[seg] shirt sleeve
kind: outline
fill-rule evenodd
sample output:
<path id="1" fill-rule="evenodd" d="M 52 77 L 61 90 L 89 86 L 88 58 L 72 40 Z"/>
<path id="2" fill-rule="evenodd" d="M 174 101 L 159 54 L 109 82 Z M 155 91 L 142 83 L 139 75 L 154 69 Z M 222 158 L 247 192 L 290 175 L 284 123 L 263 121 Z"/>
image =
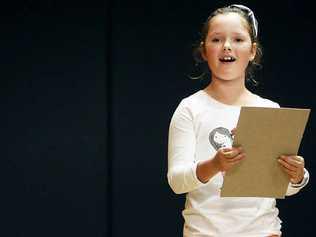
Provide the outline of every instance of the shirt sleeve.
<path id="1" fill-rule="evenodd" d="M 196 138 L 194 130 L 193 118 L 192 113 L 184 101 L 182 100 L 173 115 L 169 126 L 168 143 L 168 175 L 167 173 L 168 182 L 171 188 L 176 194 L 180 194 L 189 192 L 201 186 L 206 185 L 197 178 L 196 173 L 197 164 L 195 160 Z"/>
<path id="2" fill-rule="evenodd" d="M 299 184 L 295 184 L 289 183 L 288 188 L 286 194 L 286 196 L 294 195 L 294 194 L 298 193 L 301 189 L 307 185 L 309 181 L 309 176 L 310 178 L 308 170 L 304 168 L 304 175 L 303 179 Z"/>

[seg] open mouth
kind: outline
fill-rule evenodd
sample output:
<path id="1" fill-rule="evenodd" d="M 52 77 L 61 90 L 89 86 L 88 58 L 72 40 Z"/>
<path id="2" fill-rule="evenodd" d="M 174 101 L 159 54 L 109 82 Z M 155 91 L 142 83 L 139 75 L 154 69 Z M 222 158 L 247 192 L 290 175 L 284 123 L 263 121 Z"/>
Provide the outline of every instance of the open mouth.
<path id="1" fill-rule="evenodd" d="M 229 56 L 226 56 L 219 59 L 219 60 L 224 63 L 228 63 L 236 61 L 237 60 L 233 57 Z"/>

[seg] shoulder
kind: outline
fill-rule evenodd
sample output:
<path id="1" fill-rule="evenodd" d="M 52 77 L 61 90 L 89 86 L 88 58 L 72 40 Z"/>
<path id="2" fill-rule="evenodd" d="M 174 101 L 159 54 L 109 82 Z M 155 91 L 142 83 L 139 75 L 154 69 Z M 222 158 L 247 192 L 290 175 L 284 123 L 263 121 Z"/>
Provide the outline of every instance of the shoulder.
<path id="1" fill-rule="evenodd" d="M 258 100 L 258 105 L 264 107 L 279 108 L 280 108 L 280 105 L 276 102 L 267 98 L 259 96 L 260 95 L 256 95 L 258 99 L 257 102 Z"/>
<path id="2" fill-rule="evenodd" d="M 202 94 L 201 91 L 197 91 L 192 94 L 188 96 L 182 98 L 176 108 L 173 115 L 173 118 L 181 117 L 185 117 L 192 120 L 199 111 L 203 108 L 204 100 L 205 99 Z"/>
<path id="3" fill-rule="evenodd" d="M 205 98 L 204 98 L 201 90 L 199 90 L 188 96 L 182 98 L 179 104 L 178 105 L 178 109 L 183 108 L 184 108 L 188 110 L 193 110 L 198 109 L 202 105 Z"/>

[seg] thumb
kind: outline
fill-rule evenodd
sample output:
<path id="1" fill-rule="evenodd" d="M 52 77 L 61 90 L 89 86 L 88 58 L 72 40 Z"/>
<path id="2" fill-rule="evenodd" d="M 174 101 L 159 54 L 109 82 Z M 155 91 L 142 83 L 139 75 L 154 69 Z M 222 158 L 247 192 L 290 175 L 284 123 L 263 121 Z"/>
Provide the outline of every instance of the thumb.
<path id="1" fill-rule="evenodd" d="M 219 150 L 223 153 L 224 153 L 228 152 L 232 150 L 232 148 L 224 147 L 226 148 L 222 148 Z"/>

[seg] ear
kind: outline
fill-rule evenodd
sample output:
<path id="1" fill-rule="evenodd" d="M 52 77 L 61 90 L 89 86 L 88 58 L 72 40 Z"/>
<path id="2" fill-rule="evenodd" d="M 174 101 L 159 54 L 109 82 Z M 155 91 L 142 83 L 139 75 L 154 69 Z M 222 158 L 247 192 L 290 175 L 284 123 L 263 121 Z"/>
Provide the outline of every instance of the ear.
<path id="1" fill-rule="evenodd" d="M 200 53 L 203 60 L 207 61 L 207 58 L 205 52 L 205 46 L 203 40 L 200 44 Z"/>
<path id="2" fill-rule="evenodd" d="M 257 48 L 257 44 L 255 43 L 252 44 L 250 59 L 249 57 L 250 62 L 251 61 L 253 61 L 256 55 Z"/>

